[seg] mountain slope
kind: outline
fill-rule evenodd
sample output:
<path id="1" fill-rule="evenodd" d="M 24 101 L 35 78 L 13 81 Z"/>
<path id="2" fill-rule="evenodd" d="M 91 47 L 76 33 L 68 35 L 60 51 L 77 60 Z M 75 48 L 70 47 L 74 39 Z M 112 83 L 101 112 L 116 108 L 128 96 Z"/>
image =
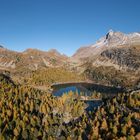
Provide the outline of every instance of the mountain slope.
<path id="1" fill-rule="evenodd" d="M 111 30 L 106 35 L 106 36 L 100 39 L 93 45 L 87 47 L 81 48 L 72 56 L 71 61 L 75 63 L 75 67 L 81 72 L 86 74 L 86 75 L 89 79 L 99 83 L 125 87 L 130 88 L 137 88 L 139 82 L 140 76 L 140 33 L 124 34 L 120 32 L 114 32 Z"/>
<path id="2" fill-rule="evenodd" d="M 28 49 L 23 52 L 17 52 L 5 49 L 3 46 L 0 46 L 0 71 L 9 71 L 16 80 L 27 78 L 32 76 L 33 71 L 40 71 L 42 72 L 49 68 L 65 67 L 66 70 L 68 70 L 84 74 L 87 78 L 95 82 L 110 85 L 127 87 L 131 88 L 135 88 L 139 87 L 140 75 L 140 33 L 125 34 L 121 32 L 115 32 L 110 30 L 105 36 L 98 40 L 95 44 L 85 47 L 78 49 L 76 53 L 70 58 L 57 52 L 57 50 L 53 49 L 47 52 L 35 49 Z"/>
<path id="3" fill-rule="evenodd" d="M 7 69 L 11 70 L 24 69 L 24 68 L 32 70 L 37 70 L 38 68 L 45 67 L 58 67 L 63 65 L 67 59 L 67 57 L 63 55 L 62 55 L 55 50 L 50 50 L 52 51 L 45 52 L 35 49 L 28 49 L 22 53 L 9 50 L 4 48 L 0 48 L 0 69 Z"/>
<path id="4" fill-rule="evenodd" d="M 110 48 L 114 47 L 127 45 L 128 46 L 135 45 L 139 45 L 140 43 L 140 34 L 138 33 L 125 34 L 120 32 L 115 32 L 111 30 L 105 35 L 105 36 L 100 39 L 94 44 L 87 47 L 84 47 L 77 50 L 77 51 L 72 57 L 73 60 L 82 60 L 86 58 L 93 57 L 93 56 L 101 54 L 101 52 L 102 52 L 107 49 Z"/>
<path id="5" fill-rule="evenodd" d="M 24 79 L 30 77 L 33 72 L 38 70 L 38 71 L 49 68 L 54 68 L 63 67 L 67 61 L 68 57 L 64 56 L 66 55 L 61 55 L 60 53 L 55 50 L 51 50 L 47 52 L 38 50 L 36 49 L 28 49 L 23 52 L 17 52 L 9 50 L 3 47 L 1 47 L 0 50 L 0 69 L 1 73 L 10 73 L 10 75 L 14 81 L 20 82 L 20 83 L 24 81 Z"/>

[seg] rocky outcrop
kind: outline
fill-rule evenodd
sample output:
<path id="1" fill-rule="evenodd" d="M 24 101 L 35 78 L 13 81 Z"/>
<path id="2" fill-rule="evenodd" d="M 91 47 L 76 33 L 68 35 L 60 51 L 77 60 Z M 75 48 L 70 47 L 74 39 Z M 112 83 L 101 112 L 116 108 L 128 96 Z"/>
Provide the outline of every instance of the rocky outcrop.
<path id="1" fill-rule="evenodd" d="M 121 67 L 126 67 L 131 70 L 139 70 L 140 68 L 140 50 L 133 46 L 129 47 L 118 48 L 108 49 L 102 52 L 101 55 L 102 57 L 106 57 L 111 60 L 115 63 Z"/>

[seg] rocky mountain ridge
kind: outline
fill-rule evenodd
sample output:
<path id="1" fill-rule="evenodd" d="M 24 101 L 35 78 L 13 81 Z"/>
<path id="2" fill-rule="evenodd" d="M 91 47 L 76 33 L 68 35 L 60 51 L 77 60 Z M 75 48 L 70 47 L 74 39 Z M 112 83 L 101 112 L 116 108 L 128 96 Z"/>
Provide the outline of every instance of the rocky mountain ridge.
<path id="1" fill-rule="evenodd" d="M 66 56 L 62 55 L 58 52 L 55 50 L 51 50 L 47 52 L 42 51 L 35 49 L 28 49 L 23 52 L 18 52 L 9 50 L 5 48 L 0 48 L 0 69 L 7 69 L 12 70 L 20 68 L 18 67 L 25 68 L 25 67 L 32 70 L 36 70 L 41 67 L 57 67 L 62 65 L 66 62 L 64 61 L 68 58 Z"/>
<path id="2" fill-rule="evenodd" d="M 125 34 L 121 32 L 115 32 L 111 30 L 105 35 L 105 36 L 98 40 L 95 44 L 85 47 L 81 48 L 72 56 L 71 61 L 74 64 L 73 67 L 75 66 L 81 73 L 85 73 L 88 78 L 93 81 L 97 83 L 101 83 L 105 84 L 106 83 L 117 86 L 130 87 L 138 87 L 136 88 L 140 87 L 135 85 L 140 85 L 138 81 L 140 81 L 140 33 L 137 33 Z"/>
<path id="3" fill-rule="evenodd" d="M 113 60 L 111 55 L 115 50 L 115 54 L 113 54 L 113 57 L 116 53 L 116 57 L 120 57 L 123 58 L 123 54 L 124 54 L 126 58 L 126 54 L 129 54 L 129 57 L 135 52 L 133 51 L 130 50 L 135 47 L 139 48 L 140 42 L 140 33 L 134 32 L 136 33 L 125 34 L 121 32 L 114 32 L 113 30 L 109 30 L 109 31 L 105 36 L 100 39 L 94 44 L 86 47 L 82 47 L 78 49 L 76 53 L 71 57 L 68 57 L 65 55 L 60 54 L 57 50 L 53 49 L 52 49 L 48 51 L 43 51 L 36 49 L 29 48 L 23 52 L 18 52 L 12 51 L 7 49 L 2 46 L 0 48 L 0 68 L 7 68 L 14 69 L 22 65 L 26 66 L 26 64 L 29 69 L 37 69 L 40 67 L 55 67 L 62 66 L 68 63 L 70 64 L 73 63 L 78 64 L 78 65 L 82 63 L 92 59 L 94 61 L 93 63 L 98 65 L 101 57 L 105 57 L 104 58 L 105 61 L 107 57 Z M 138 51 L 134 53 L 136 53 L 137 57 L 139 57 Z M 122 53 L 121 55 L 117 55 L 117 49 L 119 54 Z M 135 50 L 139 51 L 139 49 Z M 96 59 L 99 58 L 98 60 Z M 117 60 L 116 58 L 115 61 Z"/>
<path id="4" fill-rule="evenodd" d="M 77 61 L 85 58 L 92 57 L 95 55 L 101 54 L 101 52 L 109 48 L 120 46 L 124 46 L 125 45 L 129 46 L 134 45 L 139 45 L 140 43 L 140 33 L 134 32 L 136 33 L 125 34 L 121 32 L 114 32 L 113 30 L 109 30 L 109 32 L 103 37 L 98 40 L 95 44 L 85 47 L 78 49 L 76 53 L 71 57 L 76 60 L 77 60 Z"/>
<path id="5" fill-rule="evenodd" d="M 30 72 L 51 67 L 55 68 L 60 67 L 65 67 L 66 69 L 75 71 L 79 73 L 86 74 L 87 78 L 96 82 L 100 82 L 107 83 L 115 85 L 120 85 L 120 83 L 125 86 L 128 81 L 133 84 L 139 82 L 140 80 L 140 33 L 135 32 L 130 34 L 125 34 L 121 32 L 115 32 L 111 29 L 105 36 L 98 40 L 95 44 L 85 47 L 78 49 L 76 53 L 72 57 L 68 57 L 59 53 L 57 50 L 53 49 L 49 51 L 43 51 L 35 49 L 28 49 L 23 52 L 17 52 L 6 49 L 4 47 L 0 47 L 0 70 L 6 70 L 19 75 L 23 74 L 23 76 Z M 113 77 L 115 79 L 112 81 Z"/>

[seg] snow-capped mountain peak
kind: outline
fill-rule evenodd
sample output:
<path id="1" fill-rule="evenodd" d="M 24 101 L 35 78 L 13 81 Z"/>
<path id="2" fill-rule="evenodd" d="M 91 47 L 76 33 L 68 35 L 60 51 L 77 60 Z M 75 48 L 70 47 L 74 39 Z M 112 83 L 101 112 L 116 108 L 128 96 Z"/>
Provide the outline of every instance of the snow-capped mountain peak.
<path id="1" fill-rule="evenodd" d="M 115 32 L 111 29 L 105 36 L 98 40 L 95 44 L 91 45 L 91 47 L 95 48 L 104 47 L 102 46 L 109 47 L 113 47 L 118 46 L 134 43 L 132 42 L 140 43 L 140 33 L 136 32 L 128 34 L 127 34 L 120 32 Z"/>
<path id="2" fill-rule="evenodd" d="M 106 35 L 106 39 L 109 39 L 107 38 L 113 36 L 114 32 L 111 28 Z"/>
<path id="3" fill-rule="evenodd" d="M 128 46 L 140 44 L 140 33 L 136 32 L 128 34 L 123 33 L 118 31 L 117 32 L 112 30 L 109 30 L 109 31 L 105 36 L 101 38 L 94 44 L 87 47 L 85 47 L 82 49 L 80 49 L 73 55 L 75 59 L 85 58 L 91 56 L 93 56 L 99 54 L 103 51 L 109 48 L 116 47 L 124 46 L 124 45 Z"/>

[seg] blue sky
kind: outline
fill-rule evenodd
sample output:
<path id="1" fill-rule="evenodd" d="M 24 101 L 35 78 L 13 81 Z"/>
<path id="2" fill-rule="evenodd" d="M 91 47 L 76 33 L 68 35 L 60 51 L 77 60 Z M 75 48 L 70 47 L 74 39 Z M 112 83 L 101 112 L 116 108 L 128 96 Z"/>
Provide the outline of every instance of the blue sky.
<path id="1" fill-rule="evenodd" d="M 0 43 L 9 49 L 18 51 L 22 51 L 28 48 L 37 48 L 43 50 L 48 50 L 52 48 L 56 49 L 60 52 L 68 55 L 72 55 L 79 47 L 87 45 L 92 44 L 98 39 L 104 35 L 111 29 L 118 31 L 118 30 L 126 33 L 140 31 L 140 0 L 0 0 Z"/>

